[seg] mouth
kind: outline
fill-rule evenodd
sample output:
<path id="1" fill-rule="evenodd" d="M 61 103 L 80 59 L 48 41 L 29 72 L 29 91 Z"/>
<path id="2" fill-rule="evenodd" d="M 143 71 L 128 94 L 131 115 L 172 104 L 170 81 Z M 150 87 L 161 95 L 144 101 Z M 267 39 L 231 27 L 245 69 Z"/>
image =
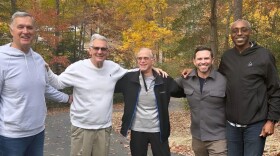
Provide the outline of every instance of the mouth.
<path id="1" fill-rule="evenodd" d="M 138 66 L 143 67 L 147 66 L 145 65 L 147 64 L 141 64 Z"/>
<path id="2" fill-rule="evenodd" d="M 99 59 L 104 59 L 106 57 L 103 55 L 96 55 L 95 57 Z"/>
<path id="3" fill-rule="evenodd" d="M 30 40 L 32 38 L 29 36 L 21 36 L 20 38 L 24 40 Z"/>
<path id="4" fill-rule="evenodd" d="M 244 42 L 245 40 L 245 38 L 243 37 L 242 37 L 235 38 L 235 41 L 238 42 Z"/>

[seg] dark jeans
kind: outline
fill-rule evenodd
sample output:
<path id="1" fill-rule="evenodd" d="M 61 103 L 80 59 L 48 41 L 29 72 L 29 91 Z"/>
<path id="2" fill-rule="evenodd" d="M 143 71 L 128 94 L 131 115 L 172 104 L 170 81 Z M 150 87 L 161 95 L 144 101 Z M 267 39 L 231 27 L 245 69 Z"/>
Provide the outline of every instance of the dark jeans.
<path id="1" fill-rule="evenodd" d="M 131 136 L 130 147 L 132 156 L 147 156 L 148 145 L 150 142 L 153 155 L 154 156 L 170 156 L 170 149 L 169 147 L 168 140 L 164 142 L 161 142 L 160 139 L 160 133 L 149 133 L 143 132 L 131 131 Z"/>
<path id="2" fill-rule="evenodd" d="M 246 127 L 235 127 L 227 123 L 226 128 L 227 141 L 228 149 L 228 156 L 262 156 L 263 154 L 266 139 L 265 137 L 261 137 L 259 136 L 265 123 L 265 121 L 261 121 L 253 124 L 251 124 Z"/>
<path id="3" fill-rule="evenodd" d="M 44 138 L 44 131 L 40 132 L 40 133 L 33 136 L 21 138 L 10 138 L 2 136 L 0 136 L 0 156 L 43 156 Z"/>

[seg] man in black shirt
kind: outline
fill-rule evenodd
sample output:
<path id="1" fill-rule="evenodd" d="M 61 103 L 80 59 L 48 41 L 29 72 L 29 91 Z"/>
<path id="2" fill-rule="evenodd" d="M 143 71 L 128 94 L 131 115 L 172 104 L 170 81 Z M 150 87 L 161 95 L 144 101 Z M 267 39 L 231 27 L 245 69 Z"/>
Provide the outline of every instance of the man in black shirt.
<path id="1" fill-rule="evenodd" d="M 280 94 L 279 79 L 274 56 L 266 49 L 253 42 L 250 41 L 251 29 L 250 23 L 245 20 L 236 20 L 231 27 L 231 37 L 235 46 L 224 53 L 221 59 L 219 70 L 227 79 L 226 102 L 227 133 L 228 149 L 228 156 L 262 156 L 264 148 L 266 137 L 272 135 L 274 132 L 274 126 L 280 117 Z"/>

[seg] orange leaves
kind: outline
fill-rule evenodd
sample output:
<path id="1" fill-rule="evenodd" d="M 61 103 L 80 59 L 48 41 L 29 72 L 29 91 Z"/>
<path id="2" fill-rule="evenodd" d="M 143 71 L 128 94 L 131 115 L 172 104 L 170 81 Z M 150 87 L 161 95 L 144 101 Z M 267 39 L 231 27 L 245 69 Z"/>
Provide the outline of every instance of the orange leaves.
<path id="1" fill-rule="evenodd" d="M 50 67 L 51 66 L 55 64 L 61 64 L 62 66 L 66 68 L 70 63 L 66 56 L 53 56 L 49 63 Z"/>

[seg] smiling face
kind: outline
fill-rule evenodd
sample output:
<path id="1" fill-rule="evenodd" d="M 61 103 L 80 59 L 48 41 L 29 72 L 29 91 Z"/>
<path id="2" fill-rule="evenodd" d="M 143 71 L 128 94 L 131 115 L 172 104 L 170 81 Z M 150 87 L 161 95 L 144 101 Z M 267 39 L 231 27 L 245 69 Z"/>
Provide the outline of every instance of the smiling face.
<path id="1" fill-rule="evenodd" d="M 231 28 L 231 38 L 234 43 L 236 48 L 241 52 L 245 49 L 249 47 L 250 46 L 249 41 L 250 36 L 251 32 L 251 30 L 250 26 L 248 22 L 244 20 L 239 20 L 235 22 L 234 22 Z"/>
<path id="2" fill-rule="evenodd" d="M 214 61 L 213 57 L 211 56 L 211 52 L 208 50 L 201 50 L 196 52 L 195 57 L 193 60 L 193 64 L 196 66 L 198 75 L 203 78 L 209 77 L 207 76 L 210 74 L 212 67 L 212 65 Z"/>
<path id="3" fill-rule="evenodd" d="M 147 76 L 152 75 L 152 69 L 154 62 L 154 58 L 151 50 L 147 48 L 142 48 L 137 55 L 137 60 L 138 66 L 140 70 L 143 74 Z"/>
<path id="4" fill-rule="evenodd" d="M 108 53 L 107 42 L 104 40 L 98 39 L 94 39 L 96 40 L 93 40 L 91 45 L 89 49 L 89 53 L 91 56 L 91 60 L 94 65 L 99 68 L 101 68 L 103 65 L 104 59 L 105 61 L 107 57 L 109 52 Z"/>
<path id="5" fill-rule="evenodd" d="M 28 52 L 30 48 L 35 35 L 35 25 L 33 20 L 30 16 L 27 16 L 23 17 L 16 17 L 13 21 L 10 26 L 10 32 L 13 38 L 12 44 L 11 46 L 20 50 L 26 53 Z"/>

